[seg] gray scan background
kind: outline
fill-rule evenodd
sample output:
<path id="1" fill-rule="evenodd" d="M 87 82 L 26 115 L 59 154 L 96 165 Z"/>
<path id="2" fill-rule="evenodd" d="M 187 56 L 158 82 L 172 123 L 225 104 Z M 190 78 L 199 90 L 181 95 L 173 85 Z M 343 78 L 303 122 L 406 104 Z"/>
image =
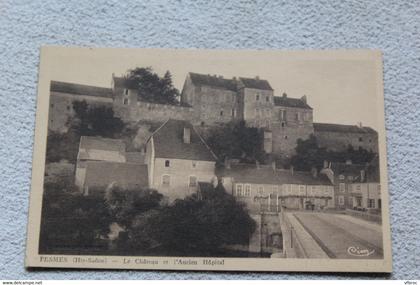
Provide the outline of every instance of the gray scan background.
<path id="1" fill-rule="evenodd" d="M 82 1 L 0 0 L 0 187 L 1 191 L 0 210 L 0 230 L 1 240 L 0 279 L 182 279 L 186 278 L 203 279 L 286 279 L 343 278 L 390 278 L 407 279 L 420 278 L 419 268 L 420 228 L 420 171 L 420 118 L 420 1 L 362 0 L 345 1 L 323 0 L 289 1 L 259 1 L 255 0 L 233 1 L 102 1 L 96 0 Z M 131 271 L 57 270 L 26 271 L 23 262 L 24 258 L 34 129 L 39 47 L 43 44 L 118 47 L 246 49 L 321 49 L 372 48 L 381 49 L 384 54 L 384 72 L 391 212 L 394 271 L 392 275 L 269 273 L 231 273 Z"/>

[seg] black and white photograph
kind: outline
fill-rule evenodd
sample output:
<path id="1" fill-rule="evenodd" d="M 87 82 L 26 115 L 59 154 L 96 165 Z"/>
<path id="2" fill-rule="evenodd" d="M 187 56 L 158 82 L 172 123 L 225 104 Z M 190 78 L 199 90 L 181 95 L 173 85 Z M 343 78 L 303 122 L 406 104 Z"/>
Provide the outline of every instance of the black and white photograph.
<path id="1" fill-rule="evenodd" d="M 376 51 L 328 51 L 316 52 L 169 50 L 149 49 L 96 49 L 43 47 L 41 58 L 26 266 L 147 269 L 275 271 L 331 271 L 386 272 L 391 270 L 391 263 L 381 54 Z"/>

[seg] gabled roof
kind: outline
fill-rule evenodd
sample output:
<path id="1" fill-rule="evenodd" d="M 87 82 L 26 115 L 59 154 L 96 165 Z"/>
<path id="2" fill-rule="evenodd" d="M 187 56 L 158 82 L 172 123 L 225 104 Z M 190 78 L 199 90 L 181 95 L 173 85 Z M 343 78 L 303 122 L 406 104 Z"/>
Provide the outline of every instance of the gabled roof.
<path id="1" fill-rule="evenodd" d="M 333 132 L 354 133 L 360 133 L 364 134 L 368 133 L 373 134 L 377 134 L 377 132 L 373 129 L 369 127 L 360 127 L 356 125 L 345 125 L 339 124 L 319 123 L 313 123 L 314 131 L 317 132 Z"/>
<path id="2" fill-rule="evenodd" d="M 327 176 L 323 174 L 319 174 L 315 177 L 309 172 L 294 171 L 293 173 L 289 170 L 277 169 L 275 170 L 271 167 L 261 165 L 258 169 L 255 165 L 247 164 L 238 164 L 236 165 L 231 165 L 230 169 L 225 169 L 221 171 L 221 176 L 234 178 L 235 182 L 239 183 L 262 184 L 280 185 L 285 184 L 314 185 L 332 185 Z"/>
<path id="3" fill-rule="evenodd" d="M 263 90 L 268 90 L 273 91 L 273 90 L 268 81 L 263 79 L 251 78 L 246 78 L 240 77 L 239 79 L 243 84 L 245 88 L 249 88 Z"/>
<path id="4" fill-rule="evenodd" d="M 217 158 L 206 144 L 199 134 L 196 132 L 191 123 L 186 121 L 169 119 L 152 134 L 155 152 L 155 157 L 160 158 L 167 158 L 208 161 L 216 161 Z M 190 129 L 191 138 L 189 143 L 184 143 L 183 138 L 184 127 Z"/>
<path id="5" fill-rule="evenodd" d="M 126 152 L 125 157 L 126 155 L 126 162 L 131 163 L 145 164 L 144 163 L 145 155 L 143 153 L 139 152 Z"/>
<path id="6" fill-rule="evenodd" d="M 105 187 L 114 182 L 118 185 L 122 187 L 148 187 L 148 172 L 147 165 L 142 164 L 128 163 L 124 163 L 101 161 L 91 161 L 87 163 L 86 170 L 86 175 L 85 182 L 84 186 L 93 187 Z"/>
<path id="7" fill-rule="evenodd" d="M 296 108 L 308 109 L 312 109 L 308 104 L 301 99 L 297 98 L 290 98 L 286 96 L 280 96 L 282 97 L 276 96 L 274 96 L 274 105 L 277 106 L 289 107 Z"/>
<path id="8" fill-rule="evenodd" d="M 80 144 L 79 149 L 84 149 L 87 151 L 86 155 L 88 156 L 89 149 L 90 150 L 95 150 L 112 151 L 121 153 L 121 154 L 125 152 L 125 144 L 122 140 L 118 139 L 113 139 L 98 137 L 82 136 L 80 140 Z M 89 157 L 79 157 L 82 159 L 86 159 Z"/>
<path id="9" fill-rule="evenodd" d="M 51 81 L 50 84 L 50 91 L 54 92 L 67 93 L 77 95 L 82 95 L 95 97 L 112 98 L 112 90 L 109 88 L 100 87 L 85 85 L 66 82 L 56 81 Z"/>
<path id="10" fill-rule="evenodd" d="M 195 73 L 190 72 L 189 75 L 193 84 L 196 85 L 203 86 L 201 85 L 224 89 L 232 91 L 236 91 L 237 90 L 237 86 L 235 80 L 231 79 L 226 79 L 220 76 L 212 75 L 207 75 Z"/>

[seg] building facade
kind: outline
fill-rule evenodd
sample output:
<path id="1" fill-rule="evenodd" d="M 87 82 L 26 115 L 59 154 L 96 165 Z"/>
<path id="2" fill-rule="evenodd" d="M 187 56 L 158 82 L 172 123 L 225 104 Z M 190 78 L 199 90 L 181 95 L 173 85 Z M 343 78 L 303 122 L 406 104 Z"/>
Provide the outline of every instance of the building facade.
<path id="1" fill-rule="evenodd" d="M 357 125 L 342 125 L 336 124 L 314 123 L 314 134 L 320 147 L 324 147 L 334 151 L 343 151 L 347 150 L 350 144 L 356 151 L 359 147 L 377 153 L 378 151 L 378 135 L 376 131 L 369 127 L 362 126 L 361 124 Z"/>
<path id="2" fill-rule="evenodd" d="M 320 210 L 330 208 L 334 208 L 334 189 L 332 184 L 325 175 L 312 172 L 301 172 L 290 170 L 276 169 L 274 164 L 269 166 L 241 164 L 227 166 L 220 175 L 222 183 L 227 191 L 237 198 L 237 200 L 243 202 L 252 213 L 269 212 L 279 212 L 282 208 L 295 209 Z"/>
<path id="3" fill-rule="evenodd" d="M 196 192 L 199 182 L 205 182 L 212 183 L 215 179 L 215 164 L 217 159 L 201 137 L 195 130 L 191 123 L 186 121 L 174 120 L 171 119 L 162 124 L 151 136 L 147 142 L 145 160 L 149 170 L 148 175 L 149 187 L 157 190 L 164 195 L 168 202 L 184 198 L 189 195 Z"/>

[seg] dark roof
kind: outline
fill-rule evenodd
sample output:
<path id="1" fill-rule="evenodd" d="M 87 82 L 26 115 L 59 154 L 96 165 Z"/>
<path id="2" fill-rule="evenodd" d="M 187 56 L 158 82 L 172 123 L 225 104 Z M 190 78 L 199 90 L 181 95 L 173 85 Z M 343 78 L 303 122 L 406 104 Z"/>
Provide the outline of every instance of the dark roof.
<path id="1" fill-rule="evenodd" d="M 122 140 L 118 139 L 113 139 L 100 137 L 86 136 L 82 136 L 80 139 L 80 148 L 89 149 L 93 149 L 111 151 L 125 152 L 125 144 Z"/>
<path id="2" fill-rule="evenodd" d="M 244 87 L 249 88 L 263 90 L 268 90 L 272 91 L 273 90 L 268 81 L 266 80 L 254 78 L 246 78 L 240 77 L 240 81 L 243 83 Z"/>
<path id="3" fill-rule="evenodd" d="M 220 76 L 199 74 L 190 72 L 189 75 L 193 84 L 202 86 L 200 85 L 215 87 L 232 91 L 236 91 L 237 90 L 237 86 L 235 80 L 231 79 L 226 79 Z"/>
<path id="4" fill-rule="evenodd" d="M 216 157 L 193 127 L 192 124 L 186 121 L 170 119 L 166 122 L 152 134 L 155 151 L 155 157 L 162 158 L 168 158 L 192 160 L 211 161 L 216 161 Z M 190 143 L 184 143 L 183 138 L 184 127 L 190 129 L 191 136 Z"/>
<path id="5" fill-rule="evenodd" d="M 356 125 L 345 125 L 339 124 L 319 123 L 313 123 L 314 131 L 317 132 L 334 132 L 355 133 L 364 133 L 377 134 L 377 132 L 373 129 L 369 127 L 360 127 Z"/>
<path id="6" fill-rule="evenodd" d="M 274 105 L 276 106 L 280 106 L 296 108 L 308 109 L 312 109 L 310 106 L 301 99 L 297 98 L 290 98 L 286 96 L 280 96 L 282 97 L 276 96 L 274 96 Z"/>
<path id="7" fill-rule="evenodd" d="M 126 152 L 125 157 L 126 155 L 126 161 L 130 163 L 133 163 L 144 164 L 145 155 L 143 153 L 139 152 Z"/>
<path id="8" fill-rule="evenodd" d="M 50 91 L 54 92 L 69 93 L 69 94 L 82 95 L 97 97 L 110 98 L 112 98 L 112 90 L 109 88 L 100 87 L 78 84 L 65 82 L 55 81 L 51 81 L 50 86 Z"/>
<path id="9" fill-rule="evenodd" d="M 294 171 L 293 173 L 289 170 L 277 169 L 275 170 L 271 167 L 261 165 L 258 169 L 255 165 L 245 164 L 239 164 L 237 165 L 231 165 L 230 169 L 224 169 L 221 173 L 222 176 L 227 177 L 233 177 L 236 182 L 258 184 L 270 184 L 274 185 L 289 184 L 320 185 L 331 185 L 331 183 L 327 176 L 323 174 L 319 174 L 315 177 L 309 172 Z"/>
<path id="10" fill-rule="evenodd" d="M 104 162 L 106 161 L 93 161 L 87 163 L 86 170 L 85 186 L 92 187 L 105 187 L 112 183 L 116 183 L 118 185 L 122 187 L 132 187 L 136 186 L 141 187 L 148 187 L 148 176 L 147 165 L 136 164 L 132 163 Z"/>

